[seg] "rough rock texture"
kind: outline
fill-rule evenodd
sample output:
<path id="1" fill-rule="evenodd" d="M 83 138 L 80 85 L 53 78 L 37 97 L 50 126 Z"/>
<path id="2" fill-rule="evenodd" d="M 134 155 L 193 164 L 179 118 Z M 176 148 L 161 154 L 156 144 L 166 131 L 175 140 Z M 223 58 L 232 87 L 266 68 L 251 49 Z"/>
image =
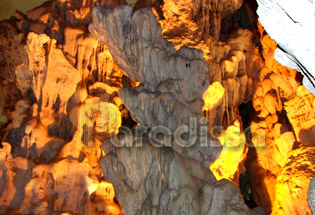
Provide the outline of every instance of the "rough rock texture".
<path id="1" fill-rule="evenodd" d="M 309 181 L 314 175 L 314 147 L 312 143 L 314 132 L 314 97 L 301 86 L 296 71 L 282 66 L 273 59 L 277 44 L 268 37 L 259 24 L 261 39 L 256 31 L 256 17 L 242 1 L 156 0 L 138 0 L 132 11 L 129 7 L 114 8 L 119 5 L 126 5 L 125 0 L 90 0 L 54 0 L 26 13 L 17 12 L 10 20 L 0 22 L 0 80 L 4 104 L 1 119 L 0 180 L 0 213 L 43 214 L 155 214 L 266 214 L 262 208 L 248 209 L 240 195 L 239 184 L 245 201 L 251 197 L 270 214 L 311 214 L 306 200 Z M 188 125 L 191 133 L 196 129 L 196 143 L 190 147 L 180 147 L 175 137 L 166 140 L 163 147 L 154 147 L 161 141 L 147 141 L 155 126 L 164 125 L 172 134 L 181 126 Z M 137 139 L 126 139 L 125 147 L 113 147 L 113 138 L 122 137 L 125 127 L 120 128 L 120 133 L 115 136 L 121 124 L 131 127 L 135 125 L 128 114 L 139 124 L 129 134 Z M 95 9 L 91 31 L 101 42 L 92 37 L 87 27 L 92 21 L 92 11 L 97 5 L 111 10 Z M 141 143 L 137 131 L 145 126 L 149 129 L 143 132 L 142 147 L 137 147 Z M 189 117 L 196 117 L 197 125 L 189 124 Z M 245 128 L 251 124 L 251 131 Z"/>
<path id="2" fill-rule="evenodd" d="M 122 86 L 122 73 L 113 60 L 106 46 L 88 35 L 86 25 L 65 25 L 57 1 L 48 3 L 25 14 L 16 11 L 15 17 L 0 23 L 1 27 L 1 86 L 4 100 L 3 113 L 9 120 L 2 131 L 1 168 L 0 213 L 6 214 L 13 212 L 23 214 L 50 214 L 54 213 L 97 214 L 121 214 L 120 206 L 114 200 L 115 193 L 112 184 L 106 181 L 97 160 L 102 156 L 101 143 L 112 134 L 116 134 L 123 120 L 120 111 L 124 110 L 118 91 Z"/>
<path id="3" fill-rule="evenodd" d="M 90 30 L 94 37 L 109 45 L 112 53 L 117 63 L 126 73 L 131 80 L 135 82 L 140 81 L 143 85 L 133 90 L 127 88 L 120 90 L 120 95 L 128 109 L 132 111 L 133 116 L 140 124 L 152 127 L 159 125 L 163 125 L 167 127 L 172 131 L 184 124 L 188 124 L 189 117 L 194 117 L 201 118 L 203 104 L 202 95 L 209 85 L 207 70 L 207 65 L 203 57 L 202 52 L 184 47 L 177 51 L 174 48 L 172 44 L 167 42 L 161 35 L 161 28 L 156 18 L 151 9 L 138 11 L 132 16 L 132 12 L 130 7 L 121 7 L 115 9 L 112 13 L 102 12 L 100 8 L 96 8 L 94 12 L 94 24 L 90 26 Z M 103 29 L 99 28 L 106 25 L 109 27 Z M 177 110 L 181 107 L 181 111 Z"/>
<path id="4" fill-rule="evenodd" d="M 315 184 L 314 186 L 315 182 L 315 180 L 313 177 L 311 181 L 310 180 L 308 195 L 308 202 L 310 206 L 313 213 L 314 215 L 315 209 Z"/>
<path id="5" fill-rule="evenodd" d="M 254 95 L 252 105 L 256 112 L 251 120 L 252 130 L 258 134 L 256 138 L 252 138 L 255 149 L 251 148 L 247 164 L 251 180 L 254 201 L 271 214 L 312 214 L 306 200 L 308 187 L 309 182 L 315 173 L 314 168 L 313 156 L 314 146 L 312 139 L 314 135 L 313 127 L 314 121 L 314 96 L 310 93 L 295 79 L 297 74 L 295 70 L 287 68 L 281 65 L 272 57 L 277 45 L 269 36 L 265 34 L 263 28 L 259 25 L 263 50 L 263 54 L 265 61 L 265 66 L 261 71 L 259 84 Z"/>
<path id="6" fill-rule="evenodd" d="M 200 118 L 203 105 L 202 95 L 211 83 L 218 80 L 230 91 L 224 94 L 223 107 L 216 111 L 217 115 L 215 122 L 210 122 L 210 126 L 223 124 L 228 125 L 233 123 L 237 117 L 234 111 L 245 98 L 247 91 L 247 87 L 252 88 L 254 74 L 247 75 L 247 71 L 259 71 L 261 64 L 261 60 L 258 55 L 258 50 L 251 41 L 252 34 L 246 30 L 241 30 L 235 33 L 227 43 L 221 43 L 208 36 L 207 40 L 195 47 L 201 50 L 183 48 L 176 51 L 173 46 L 160 36 L 161 29 L 156 21 L 156 17 L 150 11 L 142 10 L 132 16 L 130 8 L 115 9 L 113 13 L 97 8 L 94 13 L 94 24 L 90 26 L 90 31 L 94 36 L 108 45 L 115 60 L 132 81 L 142 83 L 140 87 L 133 89 L 122 89 L 120 94 L 125 104 L 132 113 L 134 118 L 142 124 L 150 126 L 164 125 L 173 130 L 179 126 L 188 122 L 187 116 L 194 116 Z M 184 105 L 181 109 L 181 113 L 177 110 L 178 102 Z M 171 105 L 162 105 L 171 100 Z M 137 109 L 140 100 L 143 105 Z M 149 100 L 160 101 L 153 103 Z M 247 48 L 249 52 L 243 53 Z M 215 117 L 209 117 L 211 121 Z M 182 46 L 187 44 L 183 41 Z M 147 22 L 139 21 L 143 19 Z M 153 114 L 150 109 L 154 109 Z"/>
<path id="7" fill-rule="evenodd" d="M 3 143 L 3 147 L 0 154 L 1 164 L 1 197 L 0 201 L 1 207 L 1 213 L 6 214 L 11 210 L 23 214 L 48 214 L 53 212 L 60 213 L 64 212 L 86 214 L 106 214 L 110 213 L 117 214 L 121 213 L 120 209 L 113 201 L 115 195 L 114 190 L 111 184 L 104 181 L 100 182 L 96 176 L 94 171 L 86 161 L 80 162 L 74 159 L 64 159 L 58 162 L 51 164 L 35 164 L 32 160 L 19 157 L 14 159 L 10 153 L 10 145 L 7 143 Z"/>
<path id="8" fill-rule="evenodd" d="M 272 214 L 312 214 L 308 204 L 307 199 L 308 186 L 309 182 L 315 174 L 314 161 L 314 154 L 315 152 L 314 147 L 309 147 L 301 146 L 297 149 L 293 150 L 288 154 L 289 158 L 285 167 L 277 178 L 275 201 Z"/>
<path id="9" fill-rule="evenodd" d="M 176 144 L 176 137 L 173 141 L 164 143 L 172 148 L 154 148 L 147 145 L 137 149 L 129 140 L 126 147 L 104 150 L 109 152 L 101 162 L 102 167 L 105 174 L 118 190 L 117 198 L 121 203 L 124 212 L 128 214 L 177 214 L 182 212 L 189 214 L 211 214 L 220 211 L 224 214 L 231 212 L 226 210 L 229 206 L 218 205 L 206 206 L 201 197 L 193 200 L 194 193 L 206 186 L 204 181 L 196 182 L 196 187 L 183 188 L 189 186 L 191 178 L 202 178 L 209 170 L 209 165 L 217 158 L 219 146 L 213 145 L 216 139 L 203 143 L 200 133 L 202 126 L 200 122 L 204 103 L 203 99 L 208 100 L 207 108 L 211 107 L 213 112 L 207 116 L 212 126 L 216 123 L 226 125 L 233 123 L 239 116 L 235 112 L 239 104 L 244 100 L 248 84 L 247 71 L 260 69 L 260 58 L 251 41 L 251 32 L 244 30 L 237 31 L 226 43 L 217 41 L 210 36 L 194 49 L 183 46 L 176 50 L 173 44 L 162 37 L 160 24 L 151 9 L 142 9 L 132 14 L 131 7 L 117 7 L 112 11 L 96 8 L 93 13 L 93 23 L 89 27 L 90 32 L 98 39 L 108 45 L 115 61 L 129 78 L 134 82 L 141 82 L 140 86 L 133 88 L 124 88 L 120 90 L 120 95 L 126 106 L 131 112 L 133 118 L 142 125 L 151 128 L 162 125 L 174 133 L 181 126 L 189 125 L 189 118 L 197 118 L 197 124 L 191 128 L 197 131 L 196 143 L 190 147 L 181 147 Z M 212 95 L 208 93 L 209 99 L 202 97 L 211 82 L 215 83 L 216 79 L 220 81 L 223 87 L 227 90 L 221 102 L 216 106 L 212 104 Z M 240 154 L 233 164 L 233 172 L 227 176 L 219 178 L 228 178 L 238 183 L 238 165 L 244 161 L 246 151 L 244 146 L 239 150 Z M 248 209 L 240 204 L 241 210 L 236 214 L 249 213 Z M 186 172 L 183 166 L 187 162 L 193 172 Z M 216 168 L 230 168 L 220 163 Z M 179 173 L 172 173 L 173 169 L 181 169 Z M 105 148 L 112 143 L 109 141 L 103 144 Z M 143 160 L 134 160 L 142 154 Z M 218 115 L 216 119 L 211 118 L 217 111 Z M 171 170 L 165 169 L 166 166 L 174 166 Z M 244 49 L 249 49 L 248 54 L 243 53 Z M 213 196 L 212 192 L 205 195 Z M 216 185 L 206 185 L 211 187 Z"/>
<path id="10" fill-rule="evenodd" d="M 259 16 L 259 20 L 266 30 L 269 35 L 282 47 L 275 52 L 275 57 L 281 64 L 299 70 L 304 75 L 303 84 L 309 91 L 315 94 L 315 70 L 314 72 L 315 64 L 315 45 L 313 41 L 313 24 L 315 20 L 315 3 L 311 0 L 305 0 L 297 2 L 293 0 L 288 1 L 280 0 L 257 0 L 259 6 L 257 12 Z"/>
<path id="11" fill-rule="evenodd" d="M 117 196 L 123 208 L 123 212 L 127 214 L 250 214 L 250 210 L 244 204 L 239 191 L 232 183 L 226 180 L 216 181 L 209 169 L 205 168 L 199 163 L 193 160 L 185 159 L 181 155 L 166 147 L 159 148 L 152 146 L 148 139 L 143 138 L 143 147 L 133 146 L 129 148 L 121 147 L 115 148 L 109 140 L 102 145 L 106 155 L 101 161 L 102 167 L 107 179 L 113 183 Z M 228 196 L 224 195 L 225 192 L 230 192 Z"/>
<path id="12" fill-rule="evenodd" d="M 239 116 L 235 112 L 239 104 L 244 100 L 248 83 L 248 77 L 246 71 L 259 70 L 260 58 L 254 55 L 258 55 L 258 50 L 252 49 L 251 35 L 250 31 L 242 30 L 235 33 L 227 43 L 221 43 L 208 36 L 207 41 L 200 44 L 203 52 L 190 48 L 182 47 L 177 51 L 174 46 L 161 36 L 161 28 L 151 9 L 139 10 L 132 15 L 130 7 L 120 7 L 111 12 L 97 7 L 93 14 L 93 24 L 89 26 L 91 33 L 100 40 L 109 45 L 115 61 L 132 81 L 136 82 L 140 81 L 141 85 L 136 88 L 125 88 L 120 91 L 120 95 L 126 106 L 131 112 L 134 119 L 142 125 L 150 127 L 163 125 L 173 132 L 182 125 L 189 125 L 190 118 L 197 117 L 197 124 L 202 117 L 202 108 L 204 104 L 202 96 L 209 85 L 208 81 L 220 80 L 227 91 L 221 104 L 217 105 L 207 117 L 211 126 L 216 125 L 228 125 L 234 122 Z M 195 159 L 206 167 L 216 158 L 217 148 L 211 147 L 203 148 L 200 132 L 200 124 L 195 129 L 197 133 L 197 143 L 188 149 L 173 144 L 172 146 L 175 151 L 190 159 Z M 235 165 L 243 161 L 244 157 L 240 156 Z M 250 50 L 247 55 L 242 52 L 245 48 Z M 214 144 L 211 140 L 207 145 Z M 246 150 L 240 150 L 245 154 Z M 238 181 L 237 175 L 234 181 Z"/>
<path id="13" fill-rule="evenodd" d="M 217 159 L 210 167 L 211 171 L 215 176 L 217 180 L 223 179 L 224 178 L 229 180 L 233 182 L 237 185 L 239 184 L 239 178 L 240 174 L 244 172 L 245 168 L 243 164 L 247 154 L 248 148 L 246 145 L 246 138 L 244 134 L 241 129 L 240 124 L 237 120 L 232 126 L 228 126 L 226 130 L 222 132 L 218 138 L 223 147 L 222 151 L 220 155 Z"/>
<path id="14" fill-rule="evenodd" d="M 89 98 L 85 85 L 84 71 L 80 72 L 74 68 L 64 55 L 62 50 L 56 47 L 56 41 L 43 34 L 30 33 L 28 36 L 26 50 L 28 57 L 17 69 L 16 74 L 19 81 L 17 86 L 23 95 L 30 91 L 33 95 L 33 102 L 27 97 L 18 101 L 12 114 L 12 121 L 7 128 L 7 134 L 4 139 L 11 144 L 3 143 L 5 150 L 3 161 L 2 174 L 5 178 L 3 182 L 2 201 L 10 204 L 2 203 L 1 213 L 14 209 L 24 214 L 36 213 L 69 212 L 87 214 L 106 212 L 120 213 L 119 207 L 113 201 L 114 195 L 112 185 L 104 181 L 97 161 L 101 154 L 99 147 L 101 142 L 112 133 L 116 133 L 121 124 L 121 119 L 119 108 L 101 96 Z M 26 174 L 5 173 L 13 168 L 22 169 Z M 94 45 L 90 39 L 89 44 L 92 49 L 96 50 L 101 44 L 94 40 Z M 108 187 L 108 194 L 96 194 L 104 186 Z M 20 193 L 8 193 L 15 187 Z M 82 198 L 72 198 L 80 194 Z M 77 192 L 77 194 L 69 196 L 72 192 Z M 9 184 L 10 180 L 17 185 Z M 106 56 L 105 52 L 100 54 Z M 93 195 L 97 196 L 92 200 Z M 89 57 L 88 52 L 84 51 Z"/>
<path id="15" fill-rule="evenodd" d="M 215 39 L 219 39 L 221 27 L 221 21 L 228 15 L 235 13 L 241 6 L 243 2 L 242 0 L 233 1 L 231 0 L 220 1 L 216 0 L 204 1 L 206 0 L 188 0 L 190 1 L 181 0 L 175 1 L 165 0 L 162 9 L 165 20 L 161 20 L 162 26 L 162 35 L 166 38 L 172 41 L 175 45 L 176 48 L 178 44 L 183 44 L 184 40 L 185 40 L 192 45 L 195 45 L 199 43 L 204 35 L 204 33 L 212 35 Z M 177 23 L 176 25 L 173 23 Z"/>

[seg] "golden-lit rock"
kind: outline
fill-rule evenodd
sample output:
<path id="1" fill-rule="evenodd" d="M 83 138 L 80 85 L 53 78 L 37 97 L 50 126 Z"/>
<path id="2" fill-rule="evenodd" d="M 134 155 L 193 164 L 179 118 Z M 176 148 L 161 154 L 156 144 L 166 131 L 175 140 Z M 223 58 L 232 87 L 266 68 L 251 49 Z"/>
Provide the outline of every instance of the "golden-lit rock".
<path id="1" fill-rule="evenodd" d="M 64 26 L 60 17 L 65 11 L 58 11 L 53 2 L 42 7 L 34 9 L 26 14 L 16 13 L 17 23 L 3 21 L 0 26 L 6 26 L 0 34 L 1 48 L 13 46 L 6 51 L 5 56 L 0 56 L 2 83 L 4 95 L 4 113 L 10 120 L 3 138 L 7 142 L 2 142 L 3 147 L 0 151 L 1 157 L 1 173 L 2 177 L 0 199 L 1 203 L 0 212 L 6 214 L 13 212 L 25 214 L 77 213 L 82 214 L 121 214 L 120 207 L 113 200 L 115 193 L 111 184 L 104 181 L 104 176 L 99 166 L 98 161 L 103 154 L 100 148 L 102 141 L 112 133 L 116 133 L 121 123 L 120 111 L 115 103 L 120 104 L 117 91 L 121 86 L 122 72 L 114 62 L 106 46 L 88 35 L 85 26 Z M 105 105 L 109 111 L 99 114 L 89 114 L 94 132 L 90 141 L 94 141 L 90 146 L 86 146 L 82 141 L 83 136 L 89 136 L 86 130 L 84 134 L 83 125 L 77 122 L 80 117 L 80 110 L 85 110 L 85 102 L 97 104 L 93 110 Z M 102 95 L 103 91 L 91 92 L 87 89 L 96 82 L 101 82 L 110 87 L 106 87 L 106 96 Z M 20 30 L 21 34 L 13 33 Z M 102 102 L 92 102 L 101 100 L 102 96 Z"/>
<path id="2" fill-rule="evenodd" d="M 6 214 L 9 211 L 13 209 L 18 209 L 21 207 L 24 196 L 24 188 L 29 181 L 31 180 L 32 176 L 32 168 L 35 166 L 33 162 L 21 157 L 13 158 L 11 154 L 11 148 L 10 144 L 6 142 L 2 142 L 3 148 L 0 149 L 0 156 L 1 162 L 0 166 L 1 184 L 0 213 Z"/>
<path id="3" fill-rule="evenodd" d="M 49 165 L 37 165 L 32 171 L 32 179 L 27 184 L 25 188 L 25 198 L 20 209 L 21 213 L 48 213 L 52 210 L 60 213 L 71 211 L 72 213 L 89 214 L 95 214 L 104 213 L 121 214 L 119 207 L 113 203 L 114 192 L 111 185 L 103 181 L 99 181 L 95 175 L 91 171 L 90 165 L 86 161 L 80 162 L 73 160 L 65 160 Z"/>
<path id="4" fill-rule="evenodd" d="M 203 95 L 204 104 L 203 109 L 203 111 L 208 111 L 213 109 L 222 104 L 223 97 L 225 93 L 225 89 L 221 84 L 220 82 L 213 82 L 208 88 Z"/>
<path id="5" fill-rule="evenodd" d="M 223 147 L 223 149 L 220 155 L 215 162 L 211 164 L 210 168 L 212 173 L 213 173 L 217 180 L 227 179 L 237 184 L 239 179 L 240 174 L 242 174 L 245 169 L 243 165 L 246 158 L 247 151 L 248 149 L 246 145 L 246 139 L 244 133 L 242 133 L 239 122 L 235 120 L 235 123 L 227 128 L 226 130 L 222 132 L 218 138 Z"/>
<path id="6" fill-rule="evenodd" d="M 300 93 L 302 91 L 301 87 L 302 88 L 306 91 L 304 87 L 300 86 L 298 90 L 297 96 L 286 102 L 285 103 L 285 109 L 288 114 L 288 117 L 291 123 L 295 133 L 297 137 L 297 140 L 305 144 L 308 144 L 313 145 L 313 140 L 312 138 L 315 134 L 315 130 L 314 126 L 315 122 L 314 108 L 313 103 L 314 99 L 313 95 L 308 92 L 307 92 L 306 96 Z M 308 96 L 311 96 L 309 101 Z"/>
<path id="7" fill-rule="evenodd" d="M 315 173 L 314 162 L 314 147 L 308 147 L 302 146 L 298 149 L 296 149 L 289 153 L 289 158 L 287 164 L 284 168 L 281 173 L 277 178 L 276 187 L 276 192 L 274 205 L 271 215 L 298 214 L 312 214 L 309 206 L 307 200 L 308 186 Z"/>
<path id="8" fill-rule="evenodd" d="M 175 47 L 180 47 L 179 44 L 189 42 L 187 43 L 191 45 L 195 45 L 199 43 L 202 39 L 203 33 L 210 34 L 216 39 L 218 40 L 220 35 L 221 26 L 221 22 L 224 17 L 228 15 L 233 13 L 240 8 L 243 2 L 242 0 L 237 0 L 233 1 L 229 0 L 222 1 L 212 0 L 208 1 L 184 0 L 173 1 L 171 0 L 166 0 L 162 7 L 163 15 L 165 19 L 160 21 L 163 30 L 161 34 L 174 43 Z"/>
<path id="9" fill-rule="evenodd" d="M 314 124 L 313 120 L 314 110 L 313 105 L 314 97 L 304 89 L 296 79 L 297 71 L 285 67 L 276 62 L 273 56 L 274 51 L 278 45 L 267 35 L 265 35 L 262 26 L 258 24 L 263 48 L 262 52 L 265 60 L 265 65 L 260 74 L 258 86 L 253 98 L 253 106 L 256 111 L 257 116 L 256 121 L 251 123 L 253 127 L 258 128 L 264 132 L 264 143 L 263 147 L 256 147 L 255 150 L 256 155 L 249 155 L 248 167 L 250 173 L 254 201 L 266 210 L 269 214 L 310 214 L 310 210 L 307 201 L 307 186 L 313 176 L 313 165 L 312 158 L 313 148 L 304 146 L 313 146 L 311 138 L 314 132 L 312 124 Z"/>
<path id="10" fill-rule="evenodd" d="M 105 1 L 55 0 L 26 13 L 16 12 L 12 19 L 0 23 L 0 78 L 4 102 L 3 111 L 9 122 L 0 132 L 3 136 L 2 140 L 0 174 L 0 213 L 43 214 L 122 214 L 170 214 L 264 214 L 260 209 L 248 210 L 236 186 L 243 181 L 238 177 L 245 172 L 244 161 L 248 157 L 246 165 L 251 185 L 250 193 L 257 204 L 272 214 L 295 214 L 310 213 L 306 200 L 307 186 L 314 174 L 313 168 L 314 98 L 300 84 L 295 70 L 285 68 L 275 61 L 273 57 L 277 44 L 264 34 L 262 27 L 257 25 L 261 35 L 260 42 L 254 28 L 247 26 L 255 22 L 256 16 L 252 14 L 247 22 L 244 11 L 249 9 L 241 0 L 181 1 L 138 0 L 132 10 L 128 7 L 117 8 L 113 11 L 95 10 L 91 27 L 86 26 L 92 22 L 92 10 L 97 6 L 113 9 L 119 5 L 126 5 L 127 1 Z M 195 142 L 191 147 L 178 146 L 177 135 L 164 147 L 156 148 L 146 139 L 143 147 L 135 147 L 132 141 L 128 142 L 132 147 L 116 148 L 106 138 L 116 135 L 119 127 L 129 119 L 132 128 L 162 126 L 175 132 L 178 127 L 186 126 L 197 131 Z M 253 103 L 253 110 L 246 109 L 241 121 L 241 103 Z M 211 138 L 206 132 L 219 125 L 221 134 Z M 189 118 L 197 117 L 197 126 L 189 124 Z M 245 146 L 250 141 L 255 148 Z M 114 200 L 115 195 L 123 209 Z M 150 6 L 154 9 L 138 9 Z"/>

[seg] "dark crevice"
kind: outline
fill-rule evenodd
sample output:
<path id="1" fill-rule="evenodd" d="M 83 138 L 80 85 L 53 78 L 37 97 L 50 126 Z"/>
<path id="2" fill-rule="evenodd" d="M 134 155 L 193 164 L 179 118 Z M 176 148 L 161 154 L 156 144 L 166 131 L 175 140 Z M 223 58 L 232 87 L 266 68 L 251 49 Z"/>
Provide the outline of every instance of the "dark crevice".
<path id="1" fill-rule="evenodd" d="M 124 105 L 122 111 L 121 109 L 122 119 L 122 125 L 120 126 L 129 127 L 127 128 L 132 128 L 136 126 L 137 124 L 132 118 L 130 114 L 130 110 L 129 112 L 125 107 Z"/>
<path id="2" fill-rule="evenodd" d="M 250 180 L 250 176 L 248 171 L 247 170 L 244 174 L 240 175 L 239 182 L 239 187 L 241 191 L 241 193 L 244 199 L 245 203 L 249 208 L 253 208 L 257 207 L 257 205 L 253 198 L 252 193 L 251 185 Z"/>
<path id="3" fill-rule="evenodd" d="M 240 115 L 241 115 L 242 119 L 243 126 L 244 130 L 248 127 L 250 126 L 250 122 L 251 122 L 253 117 L 255 113 L 255 110 L 252 104 L 252 101 L 250 101 L 246 103 L 243 103 L 238 107 Z"/>
<path id="4" fill-rule="evenodd" d="M 240 9 L 238 9 L 235 13 L 231 14 L 228 15 L 221 20 L 220 38 L 220 41 L 227 41 L 232 33 L 236 31 L 241 28 L 242 29 L 249 29 L 253 31 L 257 31 L 257 25 L 258 17 L 256 13 L 257 8 L 257 4 L 256 1 L 249 0 L 245 0 L 243 4 Z"/>
<path id="5" fill-rule="evenodd" d="M 257 207 L 257 205 L 253 198 L 252 191 L 253 189 L 251 185 L 250 175 L 249 168 L 246 168 L 246 172 L 244 174 L 240 175 L 239 182 L 239 186 L 242 195 L 246 204 L 249 208 L 253 208 Z M 255 110 L 252 104 L 252 101 L 248 101 L 250 102 L 240 104 L 239 107 L 239 112 L 242 118 L 243 130 L 250 127 L 251 122 L 252 122 L 255 115 Z M 247 158 L 245 162 L 245 166 L 246 166 L 247 161 L 253 157 L 252 153 L 253 154 L 256 153 L 255 149 L 252 147 L 250 147 L 247 154 Z M 251 137 L 247 135 L 246 134 L 246 139 L 247 145 L 251 145 Z"/>

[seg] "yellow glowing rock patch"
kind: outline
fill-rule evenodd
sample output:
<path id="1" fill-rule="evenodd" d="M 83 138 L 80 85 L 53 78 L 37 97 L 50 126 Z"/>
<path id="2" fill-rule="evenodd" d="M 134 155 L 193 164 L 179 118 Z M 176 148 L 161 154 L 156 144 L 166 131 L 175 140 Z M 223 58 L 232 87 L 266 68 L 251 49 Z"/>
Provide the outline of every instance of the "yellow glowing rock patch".
<path id="1" fill-rule="evenodd" d="M 219 105 L 223 98 L 225 91 L 224 87 L 220 84 L 222 83 L 215 81 L 217 82 L 213 82 L 204 93 L 203 96 L 204 103 L 203 111 L 211 110 Z"/>
<path id="2" fill-rule="evenodd" d="M 216 178 L 217 180 L 226 179 L 231 181 L 236 184 L 238 183 L 239 168 L 239 164 L 243 162 L 246 157 L 247 148 L 245 144 L 246 141 L 244 133 L 241 131 L 239 122 L 235 121 L 233 125 L 229 126 L 226 130 L 222 132 L 218 138 L 220 142 L 223 147 L 222 151 L 219 157 L 210 167 L 210 169 Z"/>

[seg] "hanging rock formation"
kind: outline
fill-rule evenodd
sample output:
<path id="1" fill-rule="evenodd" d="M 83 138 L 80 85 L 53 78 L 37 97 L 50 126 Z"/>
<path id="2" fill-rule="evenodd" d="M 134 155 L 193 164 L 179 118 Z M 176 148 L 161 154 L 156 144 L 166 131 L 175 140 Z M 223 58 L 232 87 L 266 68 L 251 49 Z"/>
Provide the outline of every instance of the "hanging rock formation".
<path id="1" fill-rule="evenodd" d="M 118 7 L 111 11 L 96 7 L 93 13 L 93 23 L 88 27 L 93 36 L 108 45 L 115 61 L 128 77 L 134 82 L 141 82 L 140 86 L 133 88 L 124 88 L 120 90 L 120 95 L 127 109 L 131 111 L 131 116 L 142 125 L 153 129 L 157 126 L 162 126 L 175 135 L 174 139 L 169 138 L 162 149 L 149 146 L 150 140 L 146 141 L 143 147 L 136 148 L 131 137 L 122 148 L 113 147 L 110 151 L 112 141 L 106 141 L 103 146 L 106 156 L 101 160 L 101 165 L 104 172 L 117 189 L 117 197 L 121 204 L 124 212 L 128 214 L 175 214 L 183 212 L 190 214 L 212 214 L 220 211 L 225 215 L 233 212 L 225 209 L 218 205 L 208 208 L 208 203 L 202 201 L 203 197 L 193 200 L 194 193 L 201 189 L 216 187 L 215 183 L 226 183 L 225 181 L 216 182 L 213 177 L 208 176 L 210 163 L 217 159 L 219 146 L 216 138 L 202 142 L 204 138 L 200 134 L 201 129 L 202 109 L 204 105 L 203 95 L 212 81 L 219 80 L 223 83 L 223 88 L 230 90 L 225 93 L 222 102 L 216 106 L 220 115 L 216 120 L 222 125 L 232 123 L 240 116 L 234 113 L 240 103 L 244 100 L 248 83 L 247 69 L 254 69 L 259 70 L 259 58 L 251 58 L 259 51 L 252 50 L 251 33 L 245 30 L 237 32 L 227 43 L 220 42 L 213 39 L 208 34 L 208 40 L 200 44 L 204 49 L 199 50 L 183 46 L 176 51 L 173 44 L 162 37 L 160 24 L 151 9 L 142 9 L 132 14 L 131 7 Z M 191 135 L 194 128 L 197 131 L 192 142 L 188 143 L 190 147 L 180 147 L 176 138 L 176 132 L 179 127 L 190 125 Z M 239 163 L 243 163 L 246 152 L 244 144 L 240 151 L 239 160 L 233 162 L 234 171 L 230 177 L 238 184 L 238 174 L 234 175 L 238 170 Z M 192 177 L 196 177 L 200 179 L 196 188 L 189 185 Z M 238 214 L 245 214 L 250 213 L 246 206 L 240 206 Z M 213 193 L 207 191 L 205 195 L 215 203 L 216 198 L 212 198 Z M 246 56 L 242 51 L 247 48 L 251 50 L 248 55 L 249 59 L 246 62 Z M 189 120 L 193 118 L 197 118 L 197 124 L 191 125 Z M 120 168 L 112 167 L 115 162 Z M 208 182 L 201 180 L 210 177 Z M 208 117 L 213 127 L 214 122 Z M 136 132 L 128 135 L 135 136 Z M 224 168 L 219 164 L 217 168 Z M 180 171 L 173 173 L 174 169 Z M 226 121 L 222 120 L 226 115 Z M 187 172 L 187 168 L 193 170 Z"/>

